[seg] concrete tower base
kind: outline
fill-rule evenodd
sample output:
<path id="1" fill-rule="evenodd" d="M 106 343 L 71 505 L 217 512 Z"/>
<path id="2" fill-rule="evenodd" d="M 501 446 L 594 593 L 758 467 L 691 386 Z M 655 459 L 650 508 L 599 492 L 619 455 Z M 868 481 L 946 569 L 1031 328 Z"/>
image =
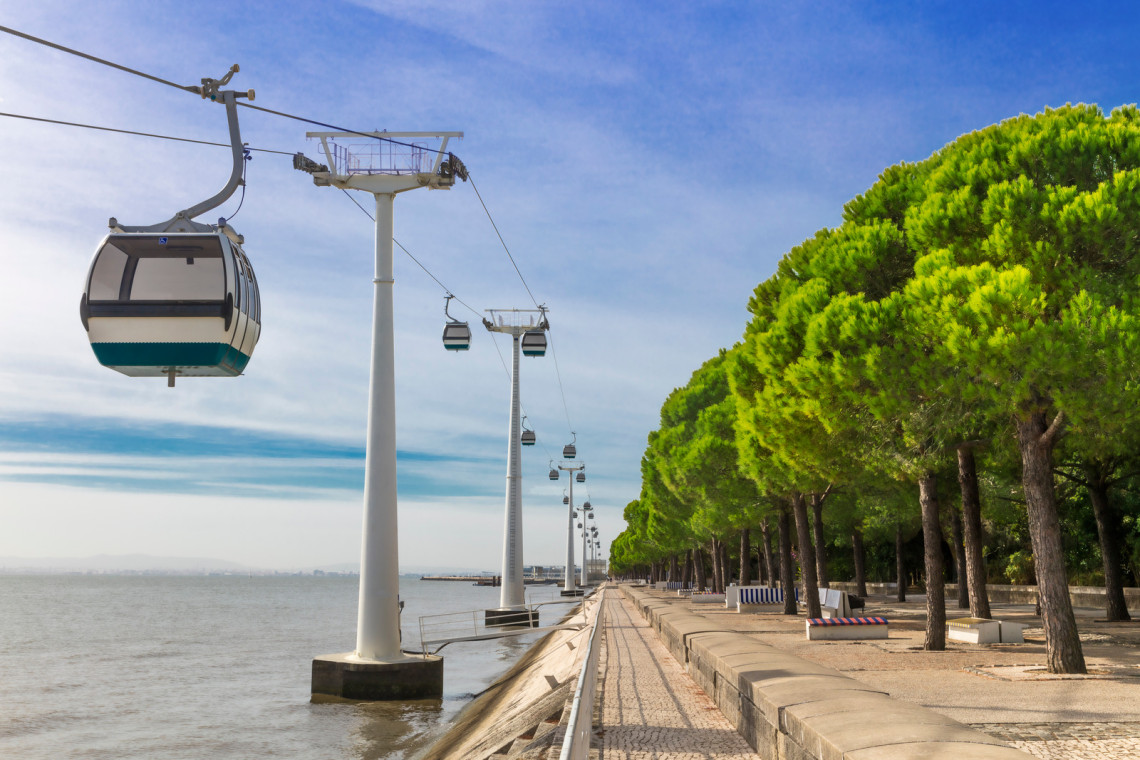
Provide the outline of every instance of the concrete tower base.
<path id="1" fill-rule="evenodd" d="M 528 627 L 535 628 L 539 627 L 539 614 L 537 610 L 521 609 L 491 609 L 485 611 L 485 625 L 503 627 Z"/>
<path id="2" fill-rule="evenodd" d="M 311 693 L 361 701 L 386 701 L 441 698 L 443 691 L 443 658 L 438 656 L 408 657 L 390 661 L 359 660 L 353 652 L 319 656 L 313 659 Z"/>

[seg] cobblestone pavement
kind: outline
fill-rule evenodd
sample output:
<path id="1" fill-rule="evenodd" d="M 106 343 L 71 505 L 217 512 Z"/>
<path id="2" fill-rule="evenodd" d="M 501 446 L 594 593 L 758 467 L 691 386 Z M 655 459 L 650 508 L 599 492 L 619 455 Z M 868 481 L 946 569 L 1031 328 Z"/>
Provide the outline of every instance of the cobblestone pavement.
<path id="1" fill-rule="evenodd" d="M 973 728 L 983 731 L 1037 757 L 1049 760 L 1105 760 L 1109 759 L 1134 760 L 1140 757 L 1140 723 L 1096 722 L 1092 723 L 1027 723 L 1005 724 L 971 724 Z"/>
<path id="2" fill-rule="evenodd" d="M 614 593 L 606 598 L 605 639 L 600 736 L 601 760 L 636 760 L 759 759 L 741 736 L 662 644 L 655 633 L 620 594 Z"/>

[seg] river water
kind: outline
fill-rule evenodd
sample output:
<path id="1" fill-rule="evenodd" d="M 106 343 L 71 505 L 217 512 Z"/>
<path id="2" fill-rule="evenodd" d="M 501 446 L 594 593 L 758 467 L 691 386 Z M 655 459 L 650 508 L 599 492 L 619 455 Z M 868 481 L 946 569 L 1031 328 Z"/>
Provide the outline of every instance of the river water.
<path id="1" fill-rule="evenodd" d="M 444 699 L 409 703 L 315 704 L 310 702 L 311 661 L 315 655 L 349 651 L 355 644 L 358 578 L 339 576 L 218 576 L 0 575 L 0 758 L 187 758 L 400 759 L 410 757 L 440 734 L 464 704 L 510 667 L 539 635 L 448 645 L 444 650 Z M 463 583 L 400 579 L 404 647 L 419 649 L 419 616 L 498 607 L 500 589 Z M 557 599 L 558 587 L 527 587 L 527 601 Z M 542 625 L 554 623 L 569 608 L 558 605 L 542 608 Z"/>

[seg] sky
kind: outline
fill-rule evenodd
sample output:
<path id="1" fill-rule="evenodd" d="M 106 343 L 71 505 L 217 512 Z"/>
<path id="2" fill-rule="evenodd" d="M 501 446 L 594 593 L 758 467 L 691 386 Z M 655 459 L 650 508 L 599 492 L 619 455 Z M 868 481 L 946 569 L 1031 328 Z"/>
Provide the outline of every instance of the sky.
<path id="1" fill-rule="evenodd" d="M 241 64 L 230 87 L 256 90 L 256 105 L 354 130 L 463 131 L 448 149 L 462 159 L 535 299 L 549 308 L 551 352 L 521 361 L 521 400 L 540 445 L 523 450 L 524 562 L 554 566 L 566 558 L 565 478 L 553 484 L 546 473 L 574 432 L 588 480 L 574 491 L 595 506 L 603 550 L 623 528 L 622 509 L 640 493 L 640 458 L 664 398 L 706 360 L 742 337 L 750 294 L 792 246 L 840 220 L 842 206 L 896 162 L 921 160 L 967 131 L 1068 102 L 1096 103 L 1106 110 L 1137 101 L 1139 12 L 1131 3 L 989 2 L 889 3 L 410 0 L 220 3 L 125 0 L 99 3 L 0 0 L 0 24 L 178 83 L 194 84 Z M 292 569 L 355 563 L 359 559 L 372 300 L 373 224 L 341 190 L 317 187 L 283 155 L 255 152 L 244 192 L 202 218 L 230 217 L 258 276 L 263 334 L 243 377 L 178 382 L 126 377 L 97 364 L 77 314 L 89 263 L 112 215 L 125 224 L 154 224 L 217 192 L 231 171 L 226 149 L 0 117 L 5 154 L 0 200 L 0 558 L 145 554 L 214 558 L 261 568 Z M 483 310 L 534 307 L 470 182 L 449 191 L 409 191 L 395 200 L 395 238 L 474 313 L 453 302 L 452 314 L 472 322 L 471 350 L 450 353 L 441 346 L 445 290 L 398 248 L 394 264 L 400 567 L 500 570 L 509 412 L 509 343 L 479 326 Z M 224 110 L 191 94 L 0 33 L 0 112 L 211 141 L 227 141 Z M 242 108 L 241 137 L 254 148 L 319 156 L 305 123 Z"/>

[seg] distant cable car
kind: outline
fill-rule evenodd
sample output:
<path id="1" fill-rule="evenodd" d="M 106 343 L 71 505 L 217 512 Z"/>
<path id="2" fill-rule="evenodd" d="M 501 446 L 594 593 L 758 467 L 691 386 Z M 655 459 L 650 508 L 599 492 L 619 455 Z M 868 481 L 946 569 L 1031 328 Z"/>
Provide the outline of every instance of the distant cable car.
<path id="1" fill-rule="evenodd" d="M 575 510 L 572 513 L 572 517 L 575 518 L 577 518 L 579 513 L 577 512 L 579 511 Z"/>
<path id="2" fill-rule="evenodd" d="M 572 459 L 576 457 L 576 433 L 572 432 L 573 440 L 571 443 L 566 445 L 563 450 L 563 459 Z"/>
<path id="3" fill-rule="evenodd" d="M 592 510 L 592 508 L 591 504 L 589 500 L 586 500 L 583 505 L 583 508 L 587 510 Z"/>
<path id="4" fill-rule="evenodd" d="M 568 496 L 564 496 L 563 503 L 568 505 L 569 503 L 569 498 Z"/>
<path id="5" fill-rule="evenodd" d="M 445 298 L 445 315 L 449 321 L 445 324 L 442 339 L 445 350 L 460 351 L 469 349 L 471 334 L 468 323 L 452 318 L 448 312 L 449 302 L 454 296 L 448 292 Z"/>
<path id="6" fill-rule="evenodd" d="M 177 376 L 223 377 L 241 375 L 261 335 L 261 308 L 256 277 L 242 247 L 244 240 L 221 218 L 216 225 L 193 222 L 193 218 L 226 202 L 242 182 L 247 154 L 239 135 L 235 98 L 253 98 L 254 92 L 218 91 L 238 70 L 236 64 L 221 80 L 205 79 L 198 90 L 204 99 L 219 100 L 226 106 L 234 165 L 228 183 L 219 193 L 159 224 L 147 226 L 123 226 L 113 217 L 109 223 L 111 231 L 101 242 L 91 263 L 80 304 L 80 318 L 99 363 L 133 377 L 167 377 L 172 388 Z"/>
<path id="7" fill-rule="evenodd" d="M 534 431 L 527 427 L 526 422 L 526 417 L 524 414 L 522 423 L 521 444 L 525 446 L 532 446 L 536 444 L 536 437 Z"/>
<path id="8" fill-rule="evenodd" d="M 549 480 L 555 481 L 559 480 L 559 471 L 552 468 L 549 472 Z"/>
<path id="9" fill-rule="evenodd" d="M 585 482 L 586 477 L 584 472 L 579 471 L 576 476 L 576 481 L 580 483 Z"/>
<path id="10" fill-rule="evenodd" d="M 580 521 L 577 525 L 578 528 L 582 528 L 583 526 L 581 522 Z"/>

